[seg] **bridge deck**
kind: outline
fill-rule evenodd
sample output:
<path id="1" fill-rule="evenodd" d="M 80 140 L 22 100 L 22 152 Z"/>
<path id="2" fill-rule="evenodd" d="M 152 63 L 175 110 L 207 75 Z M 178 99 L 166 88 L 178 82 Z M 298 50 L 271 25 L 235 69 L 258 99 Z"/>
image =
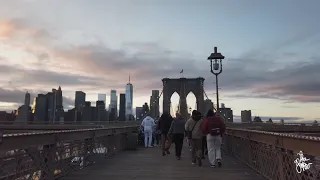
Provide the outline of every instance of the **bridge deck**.
<path id="1" fill-rule="evenodd" d="M 68 176 L 63 178 L 63 180 L 106 180 L 104 179 L 113 180 L 129 180 L 133 179 L 144 180 L 167 180 L 174 179 L 197 180 L 210 180 L 214 179 L 225 180 L 264 180 L 264 178 L 248 167 L 237 160 L 229 156 L 223 155 L 223 167 L 219 168 L 210 168 L 207 159 L 203 160 L 203 167 L 193 167 L 191 164 L 190 153 L 186 145 L 183 150 L 182 158 L 180 161 L 176 160 L 174 154 L 172 153 L 168 156 L 162 156 L 158 147 L 150 148 L 141 148 L 136 151 L 126 151 L 108 159 L 103 163 L 91 166 Z M 170 152 L 173 152 L 173 147 Z"/>

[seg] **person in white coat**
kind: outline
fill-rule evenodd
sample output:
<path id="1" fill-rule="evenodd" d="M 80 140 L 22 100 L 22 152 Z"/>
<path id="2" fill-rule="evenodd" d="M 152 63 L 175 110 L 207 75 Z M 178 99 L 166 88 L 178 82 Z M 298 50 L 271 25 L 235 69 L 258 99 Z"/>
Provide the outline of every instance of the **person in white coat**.
<path id="1" fill-rule="evenodd" d="M 143 120 L 141 124 L 141 125 L 143 129 L 144 135 L 144 139 L 145 147 L 152 147 L 152 143 L 153 133 L 154 128 L 156 124 L 155 125 L 155 120 L 148 115 L 143 119 Z"/>

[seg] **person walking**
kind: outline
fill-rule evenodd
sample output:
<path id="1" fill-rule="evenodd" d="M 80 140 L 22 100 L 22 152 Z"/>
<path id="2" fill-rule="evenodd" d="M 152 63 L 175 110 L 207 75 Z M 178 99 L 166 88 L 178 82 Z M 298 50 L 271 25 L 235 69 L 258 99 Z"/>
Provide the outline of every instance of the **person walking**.
<path id="1" fill-rule="evenodd" d="M 155 138 L 154 142 L 155 140 L 155 145 L 158 146 L 160 145 L 161 133 L 161 131 L 156 127 L 158 127 L 159 119 L 160 118 L 157 118 L 156 123 L 155 136 Z"/>
<path id="2" fill-rule="evenodd" d="M 153 147 L 152 144 L 153 133 L 155 125 L 155 123 L 154 119 L 149 116 L 149 113 L 143 120 L 141 124 L 142 130 L 143 128 L 144 136 L 144 141 L 145 147 Z"/>
<path id="3" fill-rule="evenodd" d="M 202 166 L 201 156 L 202 152 L 202 138 L 203 134 L 201 130 L 202 121 L 201 117 L 201 113 L 195 110 L 194 110 L 190 119 L 186 122 L 185 126 L 185 130 L 187 134 L 187 136 L 191 145 L 191 149 L 192 165 L 195 165 L 197 162 L 199 166 Z"/>
<path id="4" fill-rule="evenodd" d="M 183 119 L 179 113 L 176 113 L 176 118 L 173 120 L 169 130 L 168 134 L 172 139 L 175 145 L 175 153 L 177 160 L 180 160 L 181 158 L 181 154 L 183 146 L 184 137 L 185 129 L 185 123 L 186 123 L 184 119 Z"/>
<path id="5" fill-rule="evenodd" d="M 170 146 L 165 146 L 167 140 L 169 141 L 168 137 L 168 133 L 173 119 L 169 113 L 164 111 L 159 120 L 157 129 L 161 131 L 161 139 L 162 155 L 165 156 L 166 154 L 170 154 L 169 147 L 170 149 Z M 168 142 L 168 145 L 172 144 L 169 142 Z"/>
<path id="6" fill-rule="evenodd" d="M 211 165 L 211 167 L 215 167 L 217 163 L 219 168 L 222 166 L 221 159 L 221 153 L 222 137 L 225 132 L 226 128 L 224 121 L 222 118 L 214 113 L 213 110 L 209 110 L 207 114 L 207 116 L 203 123 L 201 127 L 202 132 L 207 135 L 206 136 L 207 140 L 208 158 Z"/>

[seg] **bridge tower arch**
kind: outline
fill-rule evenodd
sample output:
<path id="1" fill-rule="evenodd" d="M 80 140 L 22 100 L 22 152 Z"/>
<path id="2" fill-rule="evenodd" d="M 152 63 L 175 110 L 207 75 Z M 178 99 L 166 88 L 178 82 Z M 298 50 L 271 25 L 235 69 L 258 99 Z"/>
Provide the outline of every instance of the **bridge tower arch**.
<path id="1" fill-rule="evenodd" d="M 180 110 L 182 117 L 187 118 L 188 116 L 188 109 L 186 99 L 188 94 L 191 92 L 195 95 L 196 99 L 197 106 L 197 110 L 203 114 L 206 112 L 203 112 L 204 108 L 204 89 L 203 84 L 205 79 L 201 77 L 197 77 L 199 78 L 178 78 L 174 79 L 170 78 L 166 78 L 162 79 L 163 85 L 163 112 L 167 112 L 170 113 L 171 99 L 172 94 L 175 92 L 179 93 L 180 98 L 179 102 Z"/>

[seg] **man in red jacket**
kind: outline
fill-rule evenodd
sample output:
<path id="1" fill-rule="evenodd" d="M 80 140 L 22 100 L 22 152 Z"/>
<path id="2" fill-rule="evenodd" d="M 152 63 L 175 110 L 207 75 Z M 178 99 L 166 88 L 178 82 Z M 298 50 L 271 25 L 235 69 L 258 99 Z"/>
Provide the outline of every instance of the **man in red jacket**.
<path id="1" fill-rule="evenodd" d="M 219 116 L 214 113 L 213 110 L 209 110 L 205 119 L 201 127 L 202 132 L 206 135 L 208 154 L 208 158 L 211 165 L 211 167 L 215 167 L 216 163 L 217 163 L 220 168 L 222 164 L 221 161 L 221 152 L 222 136 L 225 132 L 226 127 L 225 126 L 224 120 Z"/>

